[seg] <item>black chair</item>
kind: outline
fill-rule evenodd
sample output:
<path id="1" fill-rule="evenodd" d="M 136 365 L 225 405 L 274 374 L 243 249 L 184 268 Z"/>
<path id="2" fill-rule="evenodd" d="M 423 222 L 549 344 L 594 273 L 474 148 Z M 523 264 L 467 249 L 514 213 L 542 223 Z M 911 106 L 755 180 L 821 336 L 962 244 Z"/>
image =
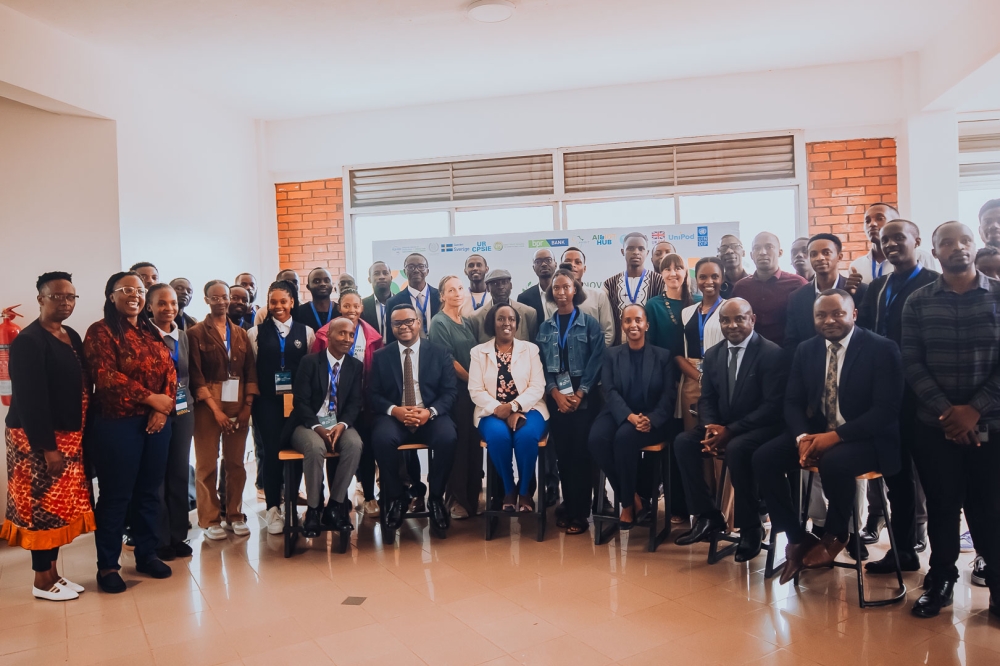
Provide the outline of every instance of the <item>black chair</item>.
<path id="1" fill-rule="evenodd" d="M 485 540 L 491 541 L 498 526 L 500 518 L 507 518 L 524 517 L 529 514 L 518 512 L 506 512 L 501 509 L 493 509 L 494 496 L 499 475 L 490 457 L 487 452 L 486 495 L 485 528 Z M 533 514 L 536 518 L 537 528 L 537 541 L 542 542 L 545 536 L 547 517 L 544 482 L 547 471 L 547 466 L 545 456 L 545 449 L 547 442 L 547 436 L 541 439 L 538 444 L 539 449 L 536 465 L 536 507 Z M 481 441 L 481 448 L 487 449 L 486 441 Z"/>
<path id="2" fill-rule="evenodd" d="M 387 506 L 383 500 L 380 492 L 379 503 L 380 512 L 379 517 L 383 538 L 383 543 L 395 541 L 396 531 L 389 529 L 386 522 L 387 510 Z M 433 450 L 428 447 L 428 445 L 420 443 L 408 443 L 398 447 L 398 451 L 411 451 L 428 450 L 428 464 L 433 458 Z M 429 510 L 425 507 L 423 511 L 406 511 L 403 516 L 404 520 L 411 519 L 416 519 L 429 518 L 431 514 Z M 445 532 L 437 530 L 431 521 L 430 528 L 433 536 L 443 539 L 447 536 Z M 415 482 L 420 480 L 410 480 Z"/>
<path id="3" fill-rule="evenodd" d="M 302 462 L 305 456 L 296 450 L 286 449 L 279 451 L 279 461 L 283 462 L 284 482 L 284 528 L 283 532 L 284 540 L 284 558 L 290 558 L 293 553 L 296 542 L 303 530 L 298 518 L 297 505 L 299 481 L 302 475 Z M 340 531 L 337 547 L 337 552 L 341 554 L 345 553 L 350 540 L 350 531 Z M 340 454 L 327 452 L 325 458 L 338 458 Z M 322 524 L 321 532 L 334 531 L 331 527 Z"/>
<path id="4" fill-rule="evenodd" d="M 858 582 L 859 604 L 861 608 L 885 606 L 905 600 L 907 589 L 904 582 L 890 516 L 884 481 L 881 472 L 870 472 L 856 477 L 857 480 L 864 480 L 878 485 L 879 497 L 885 519 L 899 587 L 895 595 L 886 599 L 876 600 L 866 600 L 864 583 L 865 579 L 863 563 L 860 557 L 853 562 L 835 561 L 833 566 L 856 570 Z M 804 530 L 808 519 L 807 509 L 803 508 L 811 494 L 814 474 L 818 474 L 818 467 L 803 468 L 809 473 L 805 494 L 800 494 L 799 505 Z M 860 516 L 857 501 L 853 508 L 854 536 L 856 552 L 861 551 L 860 527 Z M 797 586 L 799 577 L 797 573 L 794 581 Z"/>
<path id="5" fill-rule="evenodd" d="M 670 479 L 670 457 L 667 442 L 661 442 L 641 449 L 642 460 L 651 459 L 653 466 L 652 497 L 648 498 L 651 513 L 647 547 L 648 552 L 655 552 L 659 544 L 665 540 L 671 532 Z M 615 497 L 615 515 L 611 516 L 603 515 L 604 503 L 604 492 L 598 494 L 597 509 L 593 515 L 595 531 L 595 545 L 601 545 L 607 541 L 618 527 L 620 511 L 620 498 Z M 663 529 L 658 531 L 659 499 L 660 495 L 659 490 L 661 482 L 664 486 L 665 522 Z M 606 484 L 606 475 L 602 469 L 599 476 L 598 489 L 604 489 Z M 611 525 L 604 526 L 604 522 Z"/>

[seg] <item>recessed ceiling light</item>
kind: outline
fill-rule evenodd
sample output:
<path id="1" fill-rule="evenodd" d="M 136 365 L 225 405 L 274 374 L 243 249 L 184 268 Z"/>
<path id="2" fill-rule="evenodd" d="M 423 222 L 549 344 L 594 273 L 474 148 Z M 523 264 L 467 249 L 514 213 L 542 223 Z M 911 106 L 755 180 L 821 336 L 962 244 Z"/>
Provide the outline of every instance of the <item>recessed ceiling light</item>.
<path id="1" fill-rule="evenodd" d="M 515 8 L 514 3 L 507 0 L 478 0 L 470 5 L 467 11 L 469 17 L 479 22 L 488 23 L 496 23 L 504 21 L 508 19 L 513 15 Z"/>

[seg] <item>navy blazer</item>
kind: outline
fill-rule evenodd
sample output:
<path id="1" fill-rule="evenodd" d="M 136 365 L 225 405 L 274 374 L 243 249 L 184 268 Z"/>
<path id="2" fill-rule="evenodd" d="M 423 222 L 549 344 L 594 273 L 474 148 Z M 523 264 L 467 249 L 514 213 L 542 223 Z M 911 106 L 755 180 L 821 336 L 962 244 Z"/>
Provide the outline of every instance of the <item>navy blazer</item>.
<path id="1" fill-rule="evenodd" d="M 319 424 L 318 412 L 328 398 L 329 390 L 330 367 L 326 349 L 318 353 L 309 354 L 303 357 L 296 372 L 293 387 L 293 411 L 286 421 L 281 434 L 281 448 L 290 448 L 291 436 L 297 426 L 312 428 Z M 348 355 L 344 356 L 337 383 L 337 420 L 351 427 L 355 427 L 361 413 L 363 400 L 362 389 L 363 363 Z"/>
<path id="2" fill-rule="evenodd" d="M 386 303 L 386 308 L 387 326 L 385 343 L 388 344 L 396 341 L 391 324 L 391 314 L 394 307 L 401 304 L 412 305 L 409 289 L 405 288 L 398 293 L 392 296 Z M 440 295 L 437 289 L 428 285 L 430 302 L 428 308 L 428 315 L 426 321 L 427 328 L 429 332 L 430 321 L 433 316 L 438 313 L 440 306 Z M 378 330 L 377 323 L 372 326 Z M 423 331 L 421 331 L 421 336 L 426 337 Z"/>
<path id="3" fill-rule="evenodd" d="M 536 322 L 539 327 L 546 319 L 544 305 L 541 294 L 536 283 L 519 294 L 515 300 L 536 310 L 537 317 Z"/>
<path id="4" fill-rule="evenodd" d="M 843 441 L 870 441 L 876 448 L 881 473 L 887 476 L 897 473 L 900 468 L 898 421 L 904 385 L 901 356 L 898 346 L 890 340 L 856 326 L 841 368 L 838 394 L 840 411 L 846 422 L 835 430 Z M 785 395 L 784 414 L 788 431 L 793 437 L 803 433 L 826 433 L 826 419 L 822 405 L 827 365 L 826 339 L 817 335 L 799 345 L 794 356 Z"/>
<path id="5" fill-rule="evenodd" d="M 817 335 L 813 315 L 813 308 L 816 298 L 815 277 L 806 284 L 793 292 L 788 299 L 785 335 L 782 347 L 793 353 L 798 344 Z M 856 308 L 860 313 L 862 302 L 869 286 L 861 282 L 853 296 Z M 847 281 L 843 276 L 839 276 L 836 285 L 837 289 L 843 289 Z"/>
<path id="6" fill-rule="evenodd" d="M 442 346 L 421 338 L 419 349 L 418 380 L 422 401 L 426 409 L 435 408 L 439 416 L 449 414 L 457 393 L 457 378 L 452 354 Z M 399 342 L 393 342 L 374 353 L 369 388 L 370 403 L 375 414 L 387 414 L 391 407 L 403 405 L 403 374 Z"/>
<path id="7" fill-rule="evenodd" d="M 717 344 L 705 352 L 700 398 L 698 403 L 699 423 L 703 426 L 712 424 L 725 426 L 734 436 L 762 428 L 777 426 L 781 424 L 784 395 L 788 374 L 785 353 L 778 345 L 753 332 L 740 361 L 736 384 L 730 403 L 728 380 L 729 347 L 727 340 Z"/>
<path id="8" fill-rule="evenodd" d="M 674 374 L 674 364 L 669 351 L 646 342 L 643 351 L 643 370 L 642 377 L 633 377 L 628 345 L 624 344 L 605 349 L 602 371 L 602 384 L 605 394 L 605 410 L 611 414 L 618 425 L 624 424 L 632 413 L 623 396 L 627 394 L 633 381 L 640 381 L 642 385 L 646 404 L 652 404 L 651 396 L 656 397 L 655 406 L 645 414 L 654 428 L 660 428 L 667 424 L 673 415 L 676 398 L 676 380 Z"/>

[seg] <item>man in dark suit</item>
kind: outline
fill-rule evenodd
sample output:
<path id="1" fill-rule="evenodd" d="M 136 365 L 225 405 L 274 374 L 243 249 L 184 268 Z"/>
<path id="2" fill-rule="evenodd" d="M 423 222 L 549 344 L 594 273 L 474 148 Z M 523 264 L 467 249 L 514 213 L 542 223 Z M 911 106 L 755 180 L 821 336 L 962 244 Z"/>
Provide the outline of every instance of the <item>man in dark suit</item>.
<path id="1" fill-rule="evenodd" d="M 786 563 L 780 582 L 790 581 L 800 569 L 829 567 L 846 545 L 856 492 L 856 476 L 876 470 L 887 476 L 898 472 L 900 466 L 898 421 L 903 389 L 903 374 L 899 348 L 892 342 L 855 325 L 856 311 L 852 297 L 846 291 L 835 289 L 822 292 L 814 304 L 814 319 L 818 335 L 797 346 L 786 388 L 784 410 L 786 431 L 760 448 L 753 456 L 753 469 L 775 529 L 787 534 Z M 792 500 L 790 483 L 798 482 L 801 467 L 818 467 L 828 502 L 825 532 L 821 541 L 803 529 Z"/>
<path id="2" fill-rule="evenodd" d="M 452 465 L 457 442 L 456 427 L 449 414 L 457 393 L 457 379 L 451 354 L 444 348 L 419 336 L 420 321 L 413 307 L 404 303 L 395 306 L 389 317 L 396 340 L 374 354 L 371 372 L 370 401 L 375 417 L 372 433 L 373 449 L 378 463 L 386 526 L 392 531 L 401 526 L 407 499 L 399 477 L 400 461 L 398 447 L 405 443 L 419 442 L 428 445 L 432 454 L 429 466 L 428 481 L 430 488 L 429 507 L 433 524 L 440 532 L 448 528 L 450 515 L 444 504 L 443 496 Z"/>
<path id="3" fill-rule="evenodd" d="M 746 562 L 757 556 L 761 550 L 764 533 L 759 514 L 760 501 L 752 464 L 753 454 L 759 447 L 779 434 L 783 427 L 781 416 L 787 370 L 782 349 L 753 331 L 756 319 L 750 304 L 743 299 L 735 298 L 727 301 L 719 308 L 719 321 L 726 340 L 707 350 L 703 363 L 702 389 L 698 405 L 700 426 L 682 434 L 675 440 L 674 449 L 684 486 L 688 508 L 698 517 L 692 529 L 679 537 L 675 543 L 685 545 L 704 540 L 714 532 L 723 532 L 727 523 L 710 491 L 704 475 L 704 459 L 706 455 L 724 455 L 731 475 L 734 492 L 735 525 L 741 531 L 735 561 Z"/>
<path id="4" fill-rule="evenodd" d="M 546 247 L 536 251 L 533 260 L 532 268 L 538 280 L 538 284 L 529 287 L 518 295 L 517 301 L 535 309 L 536 315 L 536 327 L 547 319 L 544 305 L 545 293 L 548 289 L 556 269 L 556 262 L 552 251 Z M 530 333 L 530 339 L 534 339 L 537 329 Z"/>
<path id="5" fill-rule="evenodd" d="M 406 257 L 403 269 L 408 281 L 408 287 L 394 296 L 386 303 L 386 311 L 391 313 L 398 305 L 408 305 L 416 312 L 421 325 L 419 335 L 426 338 L 429 332 L 430 320 L 438 311 L 440 307 L 440 298 L 439 291 L 425 282 L 429 271 L 429 265 L 427 260 L 423 255 L 414 253 Z M 396 340 L 394 329 L 390 326 L 386 332 L 386 344 L 390 343 Z"/>
<path id="6" fill-rule="evenodd" d="M 807 284 L 793 292 L 789 297 L 785 332 L 783 346 L 791 355 L 799 343 L 816 335 L 816 330 L 813 318 L 813 304 L 820 292 L 830 289 L 841 289 L 851 294 L 856 304 L 861 304 L 868 287 L 861 280 L 862 276 L 855 270 L 849 277 L 842 276 L 839 271 L 843 259 L 842 242 L 838 236 L 828 233 L 814 234 L 809 240 L 806 251 L 814 276 Z"/>
<path id="7" fill-rule="evenodd" d="M 388 266 L 383 261 L 376 261 L 370 267 L 368 273 L 368 279 L 374 290 L 374 294 L 361 300 L 363 308 L 361 319 L 370 325 L 381 334 L 384 343 L 387 339 L 389 329 L 388 312 L 388 302 L 391 298 L 392 275 Z"/>
<path id="8" fill-rule="evenodd" d="M 362 453 L 363 442 L 355 427 L 362 413 L 362 388 L 363 364 L 348 354 L 354 340 L 354 326 L 346 317 L 331 321 L 326 351 L 305 356 L 300 362 L 293 386 L 293 410 L 282 432 L 282 448 L 293 448 L 304 455 L 303 465 L 308 506 L 302 532 L 309 537 L 318 536 L 321 522 L 342 532 L 354 529 L 349 517 L 350 505 L 347 494 Z M 330 500 L 320 517 L 323 501 L 323 477 L 325 461 L 330 489 Z M 339 452 L 339 458 L 326 458 L 325 453 Z"/>

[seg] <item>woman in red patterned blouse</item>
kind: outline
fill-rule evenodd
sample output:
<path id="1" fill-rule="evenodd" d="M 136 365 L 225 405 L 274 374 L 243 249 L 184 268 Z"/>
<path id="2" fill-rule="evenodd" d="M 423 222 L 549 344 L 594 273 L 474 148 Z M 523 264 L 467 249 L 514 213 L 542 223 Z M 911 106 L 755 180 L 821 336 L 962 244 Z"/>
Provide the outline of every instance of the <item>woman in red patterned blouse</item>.
<path id="1" fill-rule="evenodd" d="M 171 430 L 167 418 L 174 408 L 176 397 L 176 371 L 169 352 L 144 315 L 146 287 L 135 272 L 123 272 L 111 276 L 105 290 L 104 318 L 90 326 L 84 341 L 84 356 L 95 385 L 95 416 L 91 431 L 96 445 L 93 453 L 97 471 L 99 496 L 95 514 L 97 526 L 95 536 L 98 558 L 98 583 L 103 592 L 122 593 L 127 587 L 118 573 L 122 539 L 128 507 L 132 503 L 132 534 L 135 541 L 136 569 L 157 579 L 171 576 L 171 569 L 156 557 L 159 503 L 158 490 L 164 479 Z"/>

